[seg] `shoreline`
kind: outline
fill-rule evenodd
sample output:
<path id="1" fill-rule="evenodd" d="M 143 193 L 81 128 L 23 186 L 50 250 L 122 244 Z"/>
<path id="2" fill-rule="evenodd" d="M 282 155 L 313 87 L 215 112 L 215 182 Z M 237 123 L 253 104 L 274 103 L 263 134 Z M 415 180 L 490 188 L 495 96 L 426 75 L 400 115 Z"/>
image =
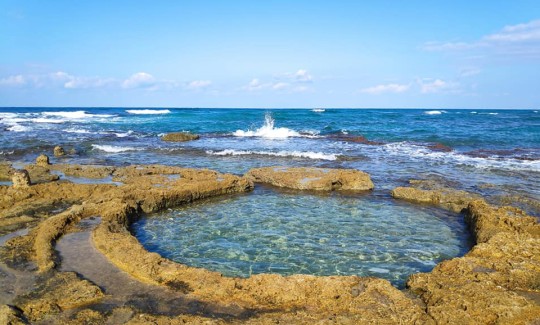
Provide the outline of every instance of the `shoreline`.
<path id="1" fill-rule="evenodd" d="M 261 323 L 278 320 L 294 322 L 320 321 L 332 316 L 339 322 L 356 322 L 379 321 L 393 323 L 403 320 L 407 323 L 474 320 L 479 323 L 488 323 L 502 314 L 509 321 L 533 321 L 540 312 L 538 287 L 540 248 L 540 227 L 536 218 L 528 216 L 519 209 L 507 207 L 495 208 L 467 192 L 415 183 L 411 188 L 393 190 L 394 198 L 438 206 L 455 211 L 464 209 L 477 244 L 464 256 L 439 263 L 432 272 L 410 275 L 407 291 L 400 291 L 385 280 L 370 277 L 342 276 L 328 276 L 320 277 L 305 275 L 282 276 L 273 274 L 263 274 L 244 279 L 223 277 L 218 273 L 177 264 L 145 249 L 129 231 L 129 224 L 142 213 L 154 212 L 203 198 L 227 193 L 251 191 L 254 180 L 280 186 L 306 188 L 304 179 L 313 179 L 316 168 L 289 171 L 290 168 L 269 170 L 262 177 L 261 172 L 241 177 L 209 171 L 156 165 L 116 167 L 73 165 L 48 165 L 31 167 L 46 180 L 40 184 L 17 189 L 1 185 L 0 190 L 19 204 L 2 212 L 2 220 L 11 213 L 11 217 L 16 218 L 40 209 L 51 216 L 41 216 L 28 235 L 11 239 L 2 248 L 2 261 L 9 257 L 38 266 L 38 274 L 49 274 L 44 286 L 52 285 L 41 295 L 28 296 L 16 302 L 24 317 L 36 320 L 65 311 L 76 311 L 69 320 L 90 313 L 105 320 L 106 315 L 94 311 L 91 306 L 103 296 L 88 281 L 67 275 L 58 269 L 62 265 L 55 252 L 55 243 L 81 221 L 94 216 L 101 216 L 101 222 L 92 233 L 91 238 L 97 250 L 118 268 L 143 282 L 166 288 L 196 299 L 206 305 L 221 306 L 231 312 L 229 316 L 178 315 L 174 317 L 160 314 L 139 316 L 147 320 L 174 322 L 181 318 L 193 321 Z M 46 175 L 58 167 L 64 174 L 98 179 L 108 175 L 121 184 L 81 184 L 47 179 Z M 61 303 L 54 295 L 56 277 L 67 277 L 74 286 L 84 288 L 73 300 Z M 65 202 L 65 211 L 51 214 L 51 206 Z M 333 186 L 325 187 L 317 180 L 313 185 L 322 190 L 336 190 Z M 348 177 L 335 183 L 347 184 Z M 177 179 L 166 175 L 181 175 Z M 369 190 L 370 185 L 358 189 Z"/>

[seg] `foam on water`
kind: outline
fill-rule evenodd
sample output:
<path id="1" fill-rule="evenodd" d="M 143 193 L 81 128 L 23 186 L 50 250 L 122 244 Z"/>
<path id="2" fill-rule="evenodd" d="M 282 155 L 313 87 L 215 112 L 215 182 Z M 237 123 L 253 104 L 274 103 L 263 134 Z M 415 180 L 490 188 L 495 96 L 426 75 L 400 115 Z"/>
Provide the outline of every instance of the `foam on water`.
<path id="1" fill-rule="evenodd" d="M 427 147 L 407 142 L 397 142 L 388 144 L 381 146 L 379 150 L 385 154 L 398 155 L 404 155 L 412 158 L 433 160 L 450 164 L 460 164 L 472 166 L 477 168 L 486 169 L 494 168 L 512 170 L 536 171 L 540 171 L 540 160 L 523 160 L 511 158 L 489 157 L 474 157 L 453 151 L 451 152 L 444 152 L 432 151 Z"/>
<path id="2" fill-rule="evenodd" d="M 124 111 L 130 114 L 141 115 L 152 115 L 167 114 L 171 113 L 171 111 L 167 109 L 160 110 L 144 109 L 134 109 L 130 110 L 126 110 Z"/>
<path id="3" fill-rule="evenodd" d="M 100 145 L 92 144 L 92 148 L 100 150 L 106 152 L 113 153 L 117 153 L 131 151 L 137 151 L 144 150 L 144 148 L 128 147 L 119 146 L 107 145 Z"/>
<path id="4" fill-rule="evenodd" d="M 205 152 L 208 154 L 221 156 L 225 156 L 229 155 L 233 156 L 248 155 L 261 155 L 265 156 L 286 157 L 293 157 L 314 159 L 323 160 L 328 160 L 332 161 L 337 159 L 338 156 L 335 154 L 331 154 L 320 152 L 313 152 L 309 151 L 305 152 L 299 151 L 280 151 L 276 152 L 266 151 L 253 151 L 241 150 L 228 149 L 220 151 L 215 151 L 209 150 Z"/>
<path id="5" fill-rule="evenodd" d="M 434 110 L 430 111 L 425 111 L 424 114 L 429 115 L 440 115 L 444 113 L 446 113 L 446 111 Z"/>
<path id="6" fill-rule="evenodd" d="M 312 109 L 312 112 L 320 113 L 325 112 L 325 109 L 319 109 L 321 108 L 317 109 Z"/>
<path id="7" fill-rule="evenodd" d="M 254 130 L 250 130 L 246 131 L 242 130 L 238 130 L 233 133 L 234 136 L 241 137 L 258 137 L 274 139 L 285 139 L 291 137 L 301 137 L 301 134 L 293 130 L 283 127 L 277 128 L 273 127 L 275 122 L 271 115 L 267 113 L 265 116 L 265 120 L 264 124 L 261 128 Z"/>
<path id="8" fill-rule="evenodd" d="M 51 116 L 60 117 L 68 119 L 75 119 L 96 118 L 104 118 L 113 117 L 116 115 L 108 114 L 91 114 L 84 111 L 55 111 L 53 112 L 43 112 L 42 114 L 46 116 Z"/>

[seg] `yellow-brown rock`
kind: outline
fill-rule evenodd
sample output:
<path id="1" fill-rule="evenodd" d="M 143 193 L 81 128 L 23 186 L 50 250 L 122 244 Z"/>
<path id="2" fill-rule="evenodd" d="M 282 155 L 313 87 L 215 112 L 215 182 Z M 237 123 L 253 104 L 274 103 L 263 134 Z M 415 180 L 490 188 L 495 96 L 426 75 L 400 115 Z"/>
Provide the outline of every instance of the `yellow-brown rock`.
<path id="1" fill-rule="evenodd" d="M 28 171 L 23 169 L 24 170 L 17 170 L 12 173 L 12 187 L 16 189 L 29 187 L 31 184 L 30 177 Z"/>
<path id="2" fill-rule="evenodd" d="M 64 156 L 66 155 L 65 150 L 60 146 L 56 146 L 53 151 L 54 155 L 55 156 L 57 157 Z"/>
<path id="3" fill-rule="evenodd" d="M 40 166 L 47 167 L 50 165 L 49 157 L 43 153 L 36 158 L 36 165 Z"/>
<path id="4" fill-rule="evenodd" d="M 397 187 L 391 191 L 391 195 L 396 199 L 403 199 L 412 202 L 435 205 L 454 212 L 461 212 L 466 209 L 469 203 L 474 200 L 479 198 L 479 196 L 474 194 L 459 190 L 448 188 L 443 188 L 428 190 L 421 189 L 413 187 Z"/>
<path id="5" fill-rule="evenodd" d="M 161 140 L 165 141 L 174 142 L 182 142 L 195 140 L 199 139 L 199 135 L 189 133 L 185 132 L 175 132 L 173 133 L 168 133 L 162 136 L 161 135 Z"/>
<path id="6" fill-rule="evenodd" d="M 339 190 L 362 191 L 374 189 L 374 185 L 368 174 L 358 170 L 350 169 L 307 168 L 303 167 L 266 167 L 252 169 L 245 175 L 255 182 L 266 183 L 280 187 L 303 190 L 311 190 L 326 191 Z"/>

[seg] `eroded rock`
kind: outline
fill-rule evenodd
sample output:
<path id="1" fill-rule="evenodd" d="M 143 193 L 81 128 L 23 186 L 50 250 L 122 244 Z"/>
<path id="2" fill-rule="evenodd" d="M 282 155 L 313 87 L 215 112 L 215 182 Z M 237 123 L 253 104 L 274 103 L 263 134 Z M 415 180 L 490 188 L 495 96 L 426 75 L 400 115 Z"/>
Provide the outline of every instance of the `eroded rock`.
<path id="1" fill-rule="evenodd" d="M 358 170 L 348 169 L 307 168 L 303 167 L 266 167 L 251 169 L 245 176 L 256 182 L 267 183 L 275 186 L 303 190 L 319 190 L 323 191 L 342 190 L 362 191 L 374 189 L 374 185 L 368 174 Z"/>
<path id="2" fill-rule="evenodd" d="M 26 188 L 30 186 L 31 185 L 30 176 L 27 170 L 21 169 L 23 170 L 17 170 L 12 173 L 12 184 L 13 188 L 17 189 L 22 188 Z"/>
<path id="3" fill-rule="evenodd" d="M 49 157 L 43 153 L 36 158 L 36 165 L 40 166 L 47 167 L 50 165 Z"/>
<path id="4" fill-rule="evenodd" d="M 54 155 L 54 156 L 58 157 L 65 156 L 66 154 L 66 153 L 63 147 L 59 146 L 56 146 L 53 151 Z"/>
<path id="5" fill-rule="evenodd" d="M 189 133 L 185 132 L 175 132 L 173 133 L 168 133 L 162 136 L 161 135 L 161 140 L 165 141 L 176 142 L 182 142 L 195 140 L 199 139 L 199 135 Z"/>
<path id="6" fill-rule="evenodd" d="M 479 198 L 478 195 L 463 191 L 449 188 L 442 188 L 430 190 L 426 190 L 412 187 L 397 187 L 391 191 L 392 197 L 418 203 L 429 204 L 435 205 L 454 212 L 461 212 L 468 207 L 468 204 L 472 201 Z"/>

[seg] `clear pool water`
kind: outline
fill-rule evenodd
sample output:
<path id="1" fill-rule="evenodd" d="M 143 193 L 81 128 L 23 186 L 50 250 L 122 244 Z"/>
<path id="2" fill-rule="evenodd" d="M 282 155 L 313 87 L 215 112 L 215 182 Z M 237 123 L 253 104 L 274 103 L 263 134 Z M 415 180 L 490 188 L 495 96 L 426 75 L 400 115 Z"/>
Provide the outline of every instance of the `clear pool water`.
<path id="1" fill-rule="evenodd" d="M 353 275 L 382 277 L 401 287 L 411 273 L 430 271 L 438 262 L 464 254 L 470 246 L 468 232 L 461 216 L 425 207 L 419 207 L 395 201 L 391 198 L 372 195 L 355 196 L 335 194 L 325 195 L 297 192 L 290 192 L 258 186 L 253 193 L 211 199 L 140 219 L 132 225 L 132 232 L 148 250 L 178 262 L 197 267 L 201 267 L 220 272 L 228 276 L 246 277 L 261 273 L 332 275 Z"/>

